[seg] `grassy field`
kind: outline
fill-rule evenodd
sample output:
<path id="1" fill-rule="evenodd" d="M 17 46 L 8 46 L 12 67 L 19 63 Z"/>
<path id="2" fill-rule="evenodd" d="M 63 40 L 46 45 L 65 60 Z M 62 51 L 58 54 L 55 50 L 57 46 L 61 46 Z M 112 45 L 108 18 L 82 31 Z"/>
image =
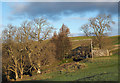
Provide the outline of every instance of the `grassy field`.
<path id="1" fill-rule="evenodd" d="M 120 35 L 118 36 L 112 36 L 109 38 L 113 39 L 113 42 L 116 46 L 116 44 L 120 44 Z"/>
<path id="2" fill-rule="evenodd" d="M 79 36 L 75 37 L 70 37 L 71 40 L 80 40 L 87 39 L 91 39 L 92 37 L 93 36 L 88 37 L 84 36 Z M 117 36 L 110 36 L 110 38 L 114 40 L 113 42 L 118 42 L 118 43 L 115 44 L 117 44 L 120 42 L 116 41 L 117 40 L 119 40 L 120 41 L 119 37 L 120 39 L 120 35 Z"/>
<path id="3" fill-rule="evenodd" d="M 83 61 L 78 62 L 81 64 L 85 64 L 86 66 L 85 68 L 76 70 L 77 71 L 72 72 L 62 71 L 60 74 L 60 71 L 56 71 L 48 73 L 43 74 L 39 74 L 39 75 L 35 73 L 33 73 L 33 76 L 29 77 L 30 76 L 25 76 L 23 80 L 24 81 L 32 81 L 30 80 L 35 81 L 35 80 L 42 81 L 118 81 L 118 57 L 120 54 L 118 50 L 119 49 L 113 50 L 113 54 L 114 55 L 110 56 L 99 57 L 91 59 L 87 59 Z M 118 40 L 119 41 L 117 36 L 112 36 L 114 37 L 109 37 L 113 39 L 114 39 L 114 44 L 112 45 L 117 45 L 119 44 Z M 88 39 L 85 37 L 73 37 L 75 38 L 70 38 L 73 40 Z M 78 45 L 80 45 L 76 43 L 76 47 Z M 76 42 L 80 42 L 78 41 L 76 41 Z M 70 62 L 72 61 L 70 60 L 69 60 Z M 65 63 L 65 62 L 66 61 L 62 62 Z M 75 44 L 75 40 L 74 42 Z"/>
<path id="4" fill-rule="evenodd" d="M 74 72 L 68 72 L 64 71 L 61 73 L 59 73 L 59 71 L 48 73 L 50 74 L 37 75 L 37 74 L 31 77 L 27 77 L 24 79 L 22 80 L 37 80 L 41 81 L 39 80 L 46 81 L 118 81 L 118 57 L 115 53 L 115 55 L 106 57 L 101 57 L 95 58 L 92 60 L 93 59 L 88 59 L 88 61 L 86 62 L 83 61 L 79 63 L 83 63 L 87 66 L 85 68 L 77 70 Z"/>
<path id="5" fill-rule="evenodd" d="M 79 36 L 75 37 L 70 37 L 71 40 L 78 40 L 89 39 L 93 37 L 82 36 Z"/>

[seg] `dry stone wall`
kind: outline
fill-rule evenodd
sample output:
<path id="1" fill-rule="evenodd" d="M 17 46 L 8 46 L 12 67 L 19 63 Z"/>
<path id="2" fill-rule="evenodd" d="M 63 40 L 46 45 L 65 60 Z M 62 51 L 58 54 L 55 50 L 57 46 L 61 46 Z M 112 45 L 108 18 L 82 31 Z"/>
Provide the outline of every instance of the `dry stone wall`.
<path id="1" fill-rule="evenodd" d="M 92 50 L 93 56 L 94 57 L 105 56 L 109 56 L 110 54 L 108 49 L 95 49 L 97 50 Z"/>

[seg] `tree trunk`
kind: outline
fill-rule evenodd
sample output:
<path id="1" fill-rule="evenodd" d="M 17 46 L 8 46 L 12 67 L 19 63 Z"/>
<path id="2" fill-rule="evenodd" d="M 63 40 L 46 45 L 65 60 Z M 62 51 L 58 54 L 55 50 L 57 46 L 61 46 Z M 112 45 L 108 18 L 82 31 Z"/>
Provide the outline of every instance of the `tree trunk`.
<path id="1" fill-rule="evenodd" d="M 37 73 L 40 74 L 41 73 L 40 66 L 40 61 L 38 64 L 38 68 Z"/>
<path id="2" fill-rule="evenodd" d="M 8 72 L 9 71 L 5 72 L 7 80 L 9 81 L 10 80 L 10 76 L 9 76 Z"/>
<path id="3" fill-rule="evenodd" d="M 101 41 L 99 44 L 99 48 L 101 49 L 102 48 Z"/>
<path id="4" fill-rule="evenodd" d="M 99 40 L 99 48 L 102 49 L 102 43 L 103 45 L 102 41 L 102 37 L 100 37 Z"/>
<path id="5" fill-rule="evenodd" d="M 11 76 L 7 75 L 6 74 L 7 80 L 11 80 L 10 79 L 9 77 Z"/>
<path id="6" fill-rule="evenodd" d="M 28 54 L 31 66 L 33 65 L 32 62 L 31 57 L 31 53 Z"/>
<path id="7" fill-rule="evenodd" d="M 15 70 L 15 78 L 17 81 L 18 77 L 18 73 L 16 68 Z"/>
<path id="8" fill-rule="evenodd" d="M 21 74 L 21 79 L 23 79 L 23 69 L 22 67 Z"/>
<path id="9" fill-rule="evenodd" d="M 16 81 L 18 78 L 18 74 L 17 67 L 18 69 L 17 63 L 17 59 L 15 57 L 15 77 Z"/>

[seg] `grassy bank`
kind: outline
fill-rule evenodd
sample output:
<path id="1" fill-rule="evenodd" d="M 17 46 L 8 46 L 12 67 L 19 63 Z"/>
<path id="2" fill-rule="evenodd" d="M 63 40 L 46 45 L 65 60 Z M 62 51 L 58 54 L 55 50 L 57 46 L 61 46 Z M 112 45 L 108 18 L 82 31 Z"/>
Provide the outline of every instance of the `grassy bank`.
<path id="1" fill-rule="evenodd" d="M 31 77 L 27 77 L 24 79 L 22 80 L 36 80 L 41 81 L 39 80 L 46 81 L 117 81 L 118 79 L 118 55 L 114 54 L 116 55 L 103 57 L 94 58 L 93 60 L 91 59 L 87 59 L 89 60 L 85 62 L 83 61 L 79 62 L 81 63 L 85 63 L 86 67 L 82 69 L 77 70 L 73 72 L 69 72 L 63 71 L 61 74 L 59 71 L 48 73 L 49 74 L 37 75 L 37 74 Z"/>
<path id="2" fill-rule="evenodd" d="M 21 81 L 36 81 L 34 80 L 43 81 L 118 81 L 118 56 L 120 55 L 118 49 L 114 50 L 113 51 L 113 55 L 111 56 L 99 57 L 91 59 L 87 59 L 83 61 L 78 62 L 82 64 L 84 63 L 86 66 L 85 68 L 76 70 L 77 71 L 72 72 L 62 71 L 63 72 L 58 71 L 54 71 L 49 73 L 41 74 L 39 74 L 33 73 L 33 76 L 29 77 L 30 76 L 23 77 L 25 78 Z M 114 39 L 113 44 L 113 45 L 117 45 L 119 44 L 119 40 L 117 36 L 114 36 L 109 38 Z M 79 41 L 74 41 L 74 46 L 79 46 Z M 81 37 L 74 37 L 76 38 L 72 38 L 72 40 L 81 39 Z M 87 39 L 84 37 L 82 37 L 82 39 Z M 71 60 L 70 61 L 71 63 Z"/>

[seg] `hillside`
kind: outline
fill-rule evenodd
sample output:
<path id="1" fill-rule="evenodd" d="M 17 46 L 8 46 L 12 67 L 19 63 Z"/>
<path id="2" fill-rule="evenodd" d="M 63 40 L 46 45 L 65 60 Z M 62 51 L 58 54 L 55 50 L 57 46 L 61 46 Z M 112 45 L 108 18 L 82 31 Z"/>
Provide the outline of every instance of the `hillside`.
<path id="1" fill-rule="evenodd" d="M 68 70 L 64 69 L 63 71 L 59 71 L 57 66 L 55 66 L 59 64 L 64 65 L 66 63 L 70 63 L 72 62 L 72 63 L 74 62 L 70 59 L 68 59 L 67 62 L 66 61 L 66 60 L 61 62 L 59 63 L 61 64 L 57 63 L 55 63 L 57 64 L 50 67 L 47 67 L 43 70 L 41 71 L 45 71 L 45 70 L 49 71 L 48 73 L 38 74 L 37 73 L 33 73 L 33 76 L 29 77 L 30 76 L 25 76 L 23 80 L 21 80 L 26 82 L 35 81 L 43 81 L 41 82 L 46 81 L 118 81 L 118 57 L 120 54 L 118 53 L 118 49 L 119 48 L 115 49 L 114 48 L 116 47 L 111 48 L 113 49 L 115 50 L 112 50 L 113 54 L 112 56 L 99 57 L 92 59 L 88 58 L 90 59 L 86 59 L 76 64 L 84 64 L 85 66 L 86 67 L 81 69 L 77 69 L 77 70 L 72 72 L 68 72 Z M 71 39 L 73 47 L 73 48 L 80 45 L 80 40 L 89 39 L 92 37 L 87 38 L 85 37 L 72 37 Z M 116 45 L 118 46 L 119 42 L 118 37 L 120 37 L 120 36 L 113 36 L 109 38 L 114 39 L 113 42 L 113 46 Z"/>
<path id="2" fill-rule="evenodd" d="M 91 44 L 91 41 L 92 37 L 90 36 L 91 37 L 79 36 L 77 37 L 70 37 L 72 43 L 72 47 L 73 49 L 77 47 L 78 46 L 83 45 L 87 45 L 87 46 Z M 120 44 L 120 35 L 116 36 L 111 36 L 107 37 L 110 39 L 107 41 L 109 43 L 109 41 L 111 45 L 112 44 L 112 47 L 114 45 L 114 47 L 113 47 L 110 48 L 110 45 L 109 46 L 110 49 L 114 49 L 112 48 L 118 47 L 118 44 Z"/>

